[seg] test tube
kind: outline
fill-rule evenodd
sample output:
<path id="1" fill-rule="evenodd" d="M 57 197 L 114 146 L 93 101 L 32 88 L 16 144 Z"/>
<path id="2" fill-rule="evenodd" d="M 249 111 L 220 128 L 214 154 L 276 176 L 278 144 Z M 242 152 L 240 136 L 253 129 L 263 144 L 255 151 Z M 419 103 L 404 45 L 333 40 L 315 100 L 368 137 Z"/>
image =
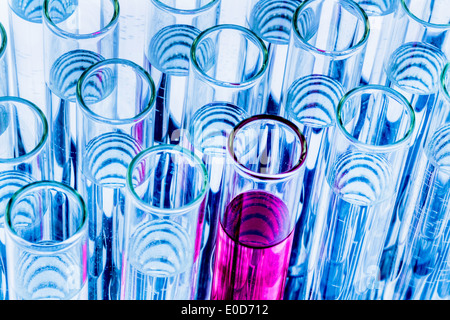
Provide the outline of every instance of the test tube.
<path id="1" fill-rule="evenodd" d="M 407 0 L 400 0 L 400 14 L 397 20 L 396 32 L 396 36 L 400 44 L 410 42 L 424 42 L 432 45 L 442 51 L 446 56 L 450 56 L 450 17 L 448 9 L 448 2 L 445 0 L 425 0 L 421 1 Z"/>
<path id="2" fill-rule="evenodd" d="M 191 119 L 197 110 L 210 103 L 221 102 L 233 104 L 250 115 L 262 114 L 265 103 L 264 83 L 267 76 L 268 52 L 263 40 L 249 29 L 238 25 L 224 24 L 209 28 L 196 37 L 192 45 L 190 53 L 189 81 L 187 88 L 188 92 L 184 107 L 183 118 L 183 129 L 187 130 L 193 124 Z"/>
<path id="3" fill-rule="evenodd" d="M 122 261 L 123 230 L 126 201 L 125 189 L 126 183 L 126 171 L 133 158 L 141 151 L 153 145 L 155 88 L 152 80 L 146 71 L 130 60 L 118 59 L 107 59 L 91 66 L 82 74 L 77 85 L 77 131 L 79 192 L 84 198 L 88 209 L 89 223 L 89 300 L 118 300 L 120 291 L 120 277 Z"/>
<path id="4" fill-rule="evenodd" d="M 182 115 L 184 103 L 186 96 L 186 90 L 189 68 L 189 54 L 194 39 L 204 30 L 217 24 L 219 18 L 220 0 L 181 1 L 161 0 L 150 0 L 148 5 L 147 26 L 145 38 L 145 62 L 144 66 L 154 80 L 158 91 L 155 110 L 155 131 L 154 140 L 163 143 L 178 143 L 179 131 L 182 125 Z"/>
<path id="5" fill-rule="evenodd" d="M 281 117 L 273 115 L 256 115 L 241 121 L 229 135 L 227 147 L 227 157 L 226 181 L 222 190 L 223 196 L 218 212 L 219 216 L 211 294 L 211 300 L 283 300 L 284 290 L 295 225 L 301 205 L 300 199 L 302 192 L 301 184 L 307 150 L 305 138 L 293 123 Z"/>
<path id="6" fill-rule="evenodd" d="M 301 3 L 293 14 L 291 33 L 283 87 L 283 96 L 294 81 L 302 77 L 314 74 L 325 75 L 340 83 L 346 92 L 359 84 L 368 39 L 370 34 L 369 21 L 366 13 L 358 4 L 351 0 L 309 0 Z"/>
<path id="7" fill-rule="evenodd" d="M 369 299 L 373 289 L 379 285 L 380 271 L 378 267 L 392 213 L 406 154 L 410 144 L 415 122 L 414 112 L 408 101 L 401 94 L 385 86 L 367 85 L 350 90 L 340 101 L 336 113 L 336 129 L 328 147 L 330 152 L 327 158 L 325 181 L 318 196 L 311 205 L 317 217 L 324 220 L 324 227 L 320 229 L 319 251 L 314 271 L 314 281 L 310 298 L 316 300 L 346 300 Z"/>
<path id="8" fill-rule="evenodd" d="M 284 300 L 308 300 L 312 284 L 312 278 L 316 257 L 319 250 L 317 238 L 323 223 L 317 216 L 315 210 L 311 206 L 314 197 L 318 196 L 324 183 L 326 161 L 329 150 L 329 141 L 333 136 L 335 128 L 335 114 L 339 101 L 344 95 L 344 91 L 340 83 L 324 75 L 311 75 L 300 78 L 293 83 L 286 94 L 286 112 L 285 117 L 297 125 L 305 137 L 308 147 L 308 154 L 305 164 L 305 171 L 302 184 L 303 188 L 303 204 L 295 230 L 288 272 Z"/>
<path id="9" fill-rule="evenodd" d="M 5 96 L 0 98 L 0 117 L 1 121 L 0 140 L 2 147 L 0 153 L 0 273 L 0 300 L 9 300 L 9 292 L 6 279 L 8 271 L 7 268 L 5 236 L 5 222 L 4 218 L 7 204 L 13 194 L 20 188 L 34 181 L 45 179 L 49 173 L 47 164 L 48 158 L 47 152 L 48 142 L 48 125 L 45 116 L 37 106 L 27 100 L 16 97 Z"/>
<path id="10" fill-rule="evenodd" d="M 396 35 L 396 24 L 399 18 L 401 9 L 397 0 L 355 0 L 361 7 L 367 15 L 370 27 L 370 32 L 367 43 L 361 75 L 360 85 L 373 84 L 384 84 L 386 79 L 386 73 L 385 66 L 391 54 L 401 43 Z"/>
<path id="11" fill-rule="evenodd" d="M 119 50 L 118 57 L 124 59 L 131 61 L 142 67 L 144 66 L 144 52 L 145 36 L 147 20 L 147 13 L 148 0 L 119 0 L 120 9 L 119 18 L 119 41 L 118 48 Z"/>
<path id="12" fill-rule="evenodd" d="M 408 237 L 408 256 L 403 260 L 404 266 L 396 282 L 392 299 L 411 300 L 447 300 L 450 295 L 448 284 L 449 279 L 450 237 L 450 209 L 449 204 L 450 192 L 450 160 L 449 156 L 450 124 L 446 123 L 433 133 L 422 151 L 427 159 L 425 169 L 421 176 L 416 176 L 416 184 L 420 186 L 418 197 L 414 199 L 414 205 L 408 208 L 412 211 L 414 227 L 409 228 Z"/>
<path id="13" fill-rule="evenodd" d="M 50 181 L 39 181 L 28 184 L 14 193 L 8 204 L 5 217 L 6 225 L 6 232 L 8 275 L 8 284 L 11 295 L 11 300 L 87 300 L 87 252 L 88 236 L 87 214 L 83 199 L 73 188 L 61 183 Z"/>
<path id="14" fill-rule="evenodd" d="M 188 94 L 183 115 L 185 132 L 181 137 L 183 146 L 194 151 L 205 163 L 208 173 L 210 186 L 206 209 L 205 227 L 208 231 L 200 266 L 197 299 L 208 299 L 210 295 L 212 275 L 212 262 L 218 223 L 218 205 L 222 196 L 221 192 L 225 177 L 226 147 L 228 135 L 236 124 L 253 114 L 257 114 L 263 111 L 263 94 L 267 65 L 267 53 L 265 45 L 260 38 L 249 29 L 235 25 L 219 25 L 206 30 L 195 39 L 191 49 L 191 64 L 189 70 Z"/>
<path id="15" fill-rule="evenodd" d="M 208 178 L 205 166 L 201 160 L 190 151 L 177 145 L 168 144 L 154 146 L 143 151 L 134 158 L 127 171 L 127 185 L 129 199 L 125 215 L 125 242 L 123 256 L 121 294 L 122 300 L 190 300 L 194 298 L 199 259 L 202 247 L 203 228 L 206 198 L 208 191 Z"/>
<path id="16" fill-rule="evenodd" d="M 47 97 L 46 104 L 46 113 L 50 128 L 50 149 L 52 173 L 51 180 L 65 183 L 77 189 L 77 177 L 76 114 L 76 88 L 77 82 L 82 73 L 91 65 L 105 59 L 117 57 L 119 4 L 117 0 L 71 0 L 62 2 L 58 0 L 44 0 L 43 6 L 44 36 L 44 68 Z"/>
<path id="17" fill-rule="evenodd" d="M 394 51 L 388 62 L 387 69 L 387 85 L 399 92 L 406 97 L 414 109 L 416 117 L 416 125 L 412 137 L 413 144 L 406 155 L 404 173 L 399 177 L 401 181 L 393 215 L 380 264 L 381 271 L 380 280 L 384 287 L 378 294 L 386 299 L 392 297 L 394 283 L 397 279 L 403 265 L 403 261 L 406 245 L 406 233 L 400 230 L 407 230 L 413 218 L 412 211 L 406 209 L 410 200 L 416 199 L 419 195 L 419 185 L 415 184 L 414 176 L 421 176 L 426 160 L 422 152 L 436 108 L 435 106 L 439 100 L 439 79 L 446 62 L 445 54 L 432 45 L 422 42 L 411 42 L 402 45 Z"/>
<path id="18" fill-rule="evenodd" d="M 267 93 L 266 105 L 263 109 L 264 113 L 275 114 L 280 114 L 281 104 L 282 88 L 286 65 L 289 42 L 294 11 L 300 6 L 301 0 L 252 0 L 250 7 L 250 11 L 247 16 L 247 25 L 253 31 L 263 40 L 267 48 L 269 56 L 267 70 Z"/>
<path id="19" fill-rule="evenodd" d="M 7 34 L 5 29 L 2 24 L 1 22 L 0 24 L 0 96 L 7 96 L 9 91 L 9 79 L 8 66 L 7 47 L 8 43 Z"/>

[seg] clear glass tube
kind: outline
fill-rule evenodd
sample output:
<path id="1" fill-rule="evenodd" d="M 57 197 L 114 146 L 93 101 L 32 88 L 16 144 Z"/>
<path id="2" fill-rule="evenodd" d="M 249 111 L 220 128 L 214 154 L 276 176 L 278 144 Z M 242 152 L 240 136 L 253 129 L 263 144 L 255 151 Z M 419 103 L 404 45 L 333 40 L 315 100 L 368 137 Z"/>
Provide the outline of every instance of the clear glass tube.
<path id="1" fill-rule="evenodd" d="M 217 232 L 218 220 L 218 205 L 221 201 L 225 173 L 226 151 L 227 138 L 230 132 L 239 122 L 253 114 L 261 113 L 263 109 L 261 88 L 263 88 L 267 62 L 267 50 L 262 40 L 249 29 L 235 25 L 220 25 L 208 29 L 195 39 L 191 52 L 191 64 L 189 72 L 188 94 L 183 117 L 185 133 L 182 137 L 182 144 L 189 149 L 193 150 L 205 163 L 209 175 L 210 189 L 208 199 L 205 227 L 209 230 L 204 249 L 200 267 L 197 298 L 202 300 L 207 299 L 210 295 L 212 272 L 211 266 Z"/>
<path id="2" fill-rule="evenodd" d="M 226 148 L 228 136 L 234 127 L 249 116 L 244 110 L 232 104 L 223 102 L 213 102 L 202 107 L 193 115 L 189 129 L 190 143 L 190 148 L 204 163 L 208 174 L 210 187 L 207 199 L 204 228 L 205 228 L 205 235 L 202 253 L 200 260 L 198 279 L 195 300 L 209 300 L 211 291 L 212 271 L 212 263 L 216 240 L 218 221 L 218 209 L 221 202 L 223 186 L 225 182 L 226 156 Z"/>
<path id="3" fill-rule="evenodd" d="M 367 14 L 370 27 L 370 33 L 367 42 L 363 65 L 361 75 L 360 85 L 373 84 L 383 85 L 386 78 L 385 66 L 391 54 L 399 45 L 395 30 L 397 20 L 399 19 L 400 11 L 398 0 L 355 0 Z"/>
<path id="4" fill-rule="evenodd" d="M 148 0 L 119 0 L 120 9 L 119 20 L 119 42 L 118 47 L 119 51 L 118 56 L 120 58 L 129 60 L 142 67 L 144 66 L 145 35 L 147 20 L 147 13 Z"/>
<path id="5" fill-rule="evenodd" d="M 399 191 L 394 211 L 380 265 L 382 271 L 380 277 L 381 283 L 385 288 L 379 291 L 378 295 L 388 299 L 392 296 L 393 285 L 397 279 L 403 265 L 406 241 L 405 237 L 412 221 L 412 210 L 407 209 L 410 205 L 414 205 L 420 191 L 420 186 L 414 183 L 416 176 L 420 177 L 425 168 L 426 158 L 422 152 L 436 108 L 435 106 L 439 100 L 439 80 L 446 61 L 445 55 L 440 50 L 429 44 L 421 42 L 413 42 L 404 44 L 394 51 L 387 64 L 387 85 L 399 92 L 409 101 L 415 111 L 416 125 L 412 137 L 412 145 L 405 157 L 406 157 L 404 172 L 399 178 L 400 182 Z"/>
<path id="6" fill-rule="evenodd" d="M 387 87 L 375 85 L 367 85 L 350 90 L 340 101 L 336 113 L 336 129 L 328 147 L 330 150 L 327 158 L 325 182 L 322 186 L 319 196 L 312 205 L 318 219 L 323 219 L 325 225 L 321 231 L 317 264 L 314 271 L 314 280 L 311 299 L 327 300 L 370 299 L 366 296 L 378 285 L 379 273 L 378 265 L 392 214 L 394 202 L 399 185 L 398 181 L 404 165 L 404 158 L 410 144 L 415 122 L 414 111 L 406 99 L 399 93 Z"/>
<path id="7" fill-rule="evenodd" d="M 105 59 L 117 57 L 119 3 L 115 0 L 71 0 L 62 2 L 58 0 L 44 0 L 43 8 L 44 22 L 44 68 L 47 91 L 46 112 L 50 127 L 50 149 L 52 173 L 51 180 L 65 183 L 77 189 L 76 164 L 77 155 L 76 136 L 76 84 L 83 71 L 93 64 Z"/>
<path id="8" fill-rule="evenodd" d="M 311 206 L 314 197 L 319 195 L 324 184 L 326 159 L 329 149 L 329 141 L 332 137 L 335 129 L 335 115 L 338 104 L 344 93 L 342 86 L 336 81 L 324 75 L 311 75 L 300 78 L 293 83 L 286 94 L 286 118 L 296 124 L 304 135 L 308 146 L 308 156 L 305 163 L 305 171 L 302 184 L 303 188 L 303 204 L 298 222 L 295 230 L 288 272 L 284 299 L 291 300 L 308 300 L 312 283 L 312 274 L 318 250 L 319 252 L 317 236 L 324 222 L 317 218 L 315 210 Z"/>
<path id="9" fill-rule="evenodd" d="M 199 257 L 201 253 L 206 199 L 208 191 L 208 178 L 205 166 L 201 160 L 190 151 L 177 145 L 158 145 L 142 151 L 130 164 L 127 174 L 127 185 L 129 200 L 126 213 L 125 232 L 125 243 L 123 256 L 121 292 L 121 300 L 182 300 L 193 299 L 194 295 Z"/>
<path id="10" fill-rule="evenodd" d="M 301 3 L 294 13 L 283 87 L 283 93 L 288 90 L 292 83 L 299 78 L 313 74 L 325 75 L 339 82 L 346 92 L 359 84 L 369 33 L 369 21 L 367 15 L 361 7 L 352 0 L 309 0 Z"/>
<path id="11" fill-rule="evenodd" d="M 119 59 L 107 59 L 91 66 L 82 74 L 77 85 L 78 127 L 77 133 L 78 159 L 78 186 L 80 194 L 84 197 L 88 209 L 90 250 L 89 251 L 89 300 L 115 300 L 119 299 L 124 217 L 126 197 L 126 171 L 133 158 L 141 151 L 153 145 L 155 87 L 149 74 L 141 67 L 129 60 Z"/>
<path id="12" fill-rule="evenodd" d="M 220 9 L 219 24 L 232 24 L 239 25 L 245 27 L 247 26 L 247 16 L 249 8 L 251 1 L 231 0 L 223 0 L 220 5 Z"/>
<path id="13" fill-rule="evenodd" d="M 267 48 L 269 56 L 267 70 L 267 93 L 266 105 L 263 109 L 264 113 L 273 114 L 279 114 L 281 107 L 282 88 L 287 58 L 290 33 L 291 33 L 292 19 L 294 12 L 298 7 L 302 1 L 300 0 L 252 0 L 250 6 L 251 10 L 247 16 L 247 26 L 259 36 L 264 42 Z"/>
<path id="14" fill-rule="evenodd" d="M 416 42 L 424 42 L 430 44 L 443 51 L 448 56 L 450 56 L 450 14 L 448 8 L 448 1 L 444 0 L 424 0 L 420 1 L 410 0 L 400 0 L 400 17 L 399 15 L 396 31 L 399 43 Z"/>
<path id="15" fill-rule="evenodd" d="M 15 193 L 8 204 L 5 217 L 6 223 L 7 260 L 8 268 L 8 284 L 10 288 L 11 300 L 83 300 L 87 299 L 87 252 L 88 236 L 87 214 L 83 199 L 76 191 L 67 185 L 51 181 L 38 181 L 25 186 Z"/>
<path id="16" fill-rule="evenodd" d="M 21 98 L 5 96 L 7 97 L 0 97 L 0 117 L 1 121 L 0 140 L 2 147 L 0 151 L 0 273 L 0 300 L 8 299 L 8 291 L 6 283 L 6 277 L 7 273 L 6 264 L 5 237 L 5 228 L 4 217 L 7 204 L 13 194 L 20 188 L 34 181 L 45 179 L 48 175 L 48 157 L 47 153 L 48 125 L 45 116 L 37 106 L 30 102 Z"/>
<path id="17" fill-rule="evenodd" d="M 191 46 L 195 38 L 204 30 L 217 24 L 219 18 L 220 0 L 179 1 L 163 0 L 150 0 L 148 7 L 148 20 L 145 38 L 145 67 L 154 80 L 158 92 L 155 110 L 155 141 L 162 143 L 177 143 L 182 122 L 182 115 L 184 103 L 186 96 L 186 90 L 189 68 L 189 55 Z"/>
<path id="18" fill-rule="evenodd" d="M 249 29 L 241 26 L 228 24 L 214 26 L 201 33 L 194 41 L 191 48 L 189 73 L 188 92 L 183 115 L 183 129 L 188 131 L 192 123 L 192 117 L 200 108 L 211 103 L 219 102 L 233 104 L 251 116 L 262 113 L 265 99 L 264 86 L 267 74 L 268 54 L 265 44 L 256 34 Z"/>
<path id="19" fill-rule="evenodd" d="M 46 107 L 46 92 L 43 60 L 44 62 L 43 33 L 43 0 L 8 0 L 8 5 L 11 41 L 11 52 L 12 64 L 14 68 L 14 82 L 17 89 L 17 96 L 27 100 L 35 104 L 44 111 Z"/>
<path id="20" fill-rule="evenodd" d="M 305 139 L 297 127 L 291 122 L 281 117 L 273 115 L 257 115 L 241 121 L 230 133 L 227 146 L 228 163 L 220 207 L 218 208 L 219 222 L 215 251 L 211 300 L 282 300 L 291 249 L 294 228 L 301 206 L 302 189 L 299 185 L 303 175 L 307 149 Z"/>
<path id="21" fill-rule="evenodd" d="M 7 53 L 7 47 L 8 43 L 7 34 L 5 29 L 1 22 L 0 25 L 0 96 L 7 96 L 9 91 L 9 79 Z"/>
<path id="22" fill-rule="evenodd" d="M 450 159 L 449 154 L 450 124 L 448 122 L 433 133 L 425 148 L 421 150 L 426 158 L 426 168 L 421 176 L 416 176 L 416 184 L 420 186 L 419 196 L 413 200 L 415 205 L 411 207 L 414 227 L 410 228 L 408 235 L 408 256 L 403 260 L 404 266 L 396 285 L 393 299 L 410 300 L 447 300 L 450 295 L 448 283 L 450 279 L 449 275 L 450 247 L 450 208 L 449 204 L 450 194 Z"/>

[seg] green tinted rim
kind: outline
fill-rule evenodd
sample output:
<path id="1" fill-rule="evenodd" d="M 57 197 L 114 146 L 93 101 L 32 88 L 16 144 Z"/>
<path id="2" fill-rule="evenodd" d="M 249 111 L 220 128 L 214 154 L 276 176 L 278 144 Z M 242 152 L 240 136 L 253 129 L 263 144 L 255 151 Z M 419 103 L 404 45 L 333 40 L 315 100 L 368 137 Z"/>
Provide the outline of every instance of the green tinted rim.
<path id="1" fill-rule="evenodd" d="M 35 147 L 28 153 L 14 158 L 10 158 L 6 159 L 4 158 L 0 158 L 0 163 L 14 164 L 23 162 L 31 158 L 42 151 L 46 143 L 48 138 L 49 132 L 48 122 L 44 113 L 33 103 L 29 101 L 22 98 L 10 96 L 5 96 L 0 98 L 0 103 L 11 103 L 16 106 L 21 106 L 30 109 L 37 117 L 40 121 L 42 125 L 42 135 L 39 140 Z"/>
<path id="2" fill-rule="evenodd" d="M 315 2 L 322 1 L 324 0 L 307 0 L 298 7 L 294 13 L 292 21 L 294 34 L 298 40 L 300 40 L 301 45 L 308 49 L 308 50 L 321 55 L 342 57 L 343 56 L 349 56 L 364 48 L 368 40 L 370 32 L 369 20 L 366 13 L 358 4 L 351 0 L 334 0 L 334 2 L 339 3 L 344 3 L 349 5 L 353 7 L 363 20 L 364 24 L 364 32 L 361 39 L 353 46 L 345 50 L 339 51 L 333 51 L 323 50 L 315 47 L 310 44 L 302 37 L 297 23 L 300 13 L 311 4 Z"/>
<path id="3" fill-rule="evenodd" d="M 388 87 L 380 85 L 364 85 L 353 89 L 346 93 L 339 102 L 336 112 L 337 126 L 343 135 L 352 143 L 364 149 L 369 149 L 376 152 L 383 152 L 399 148 L 401 146 L 410 142 L 415 126 L 415 112 L 408 100 L 400 93 Z M 376 91 L 381 92 L 402 104 L 405 108 L 410 118 L 410 125 L 407 132 L 403 138 L 392 144 L 386 145 L 372 145 L 361 142 L 354 137 L 345 129 L 343 121 L 342 109 L 348 100 L 353 97 L 365 93 L 369 94 Z"/>
<path id="4" fill-rule="evenodd" d="M 85 34 L 76 34 L 68 32 L 58 27 L 51 18 L 48 10 L 49 4 L 52 0 L 44 0 L 43 7 L 43 13 L 44 19 L 52 32 L 56 34 L 66 38 L 79 40 L 86 39 L 96 38 L 100 38 L 109 33 L 110 31 L 115 29 L 118 24 L 120 13 L 120 9 L 118 0 L 109 0 L 113 3 L 114 12 L 108 24 L 103 28 L 94 32 L 89 33 Z"/>
<path id="5" fill-rule="evenodd" d="M 212 0 L 207 3 L 204 5 L 197 8 L 191 9 L 179 9 L 168 5 L 159 0 L 151 0 L 152 3 L 157 7 L 164 11 L 169 12 L 173 14 L 186 15 L 195 15 L 200 14 L 206 11 L 207 11 L 219 3 L 222 0 Z"/>
<path id="6" fill-rule="evenodd" d="M 228 24 L 221 24 L 209 28 L 202 32 L 195 38 L 191 47 L 190 54 L 191 59 L 190 59 L 195 71 L 208 82 L 218 86 L 233 88 L 245 87 L 250 86 L 253 84 L 265 74 L 268 66 L 268 50 L 262 39 L 251 30 L 238 25 Z M 249 38 L 253 43 L 259 47 L 262 53 L 263 60 L 261 64 L 261 68 L 251 78 L 244 82 L 237 83 L 224 81 L 213 78 L 206 74 L 199 64 L 196 54 L 197 48 L 204 38 L 213 33 L 223 30 L 230 30 L 230 29 L 240 32 Z"/>
<path id="7" fill-rule="evenodd" d="M 307 144 L 306 139 L 302 133 L 296 125 L 290 121 L 280 116 L 267 114 L 261 114 L 243 120 L 235 126 L 235 128 L 230 132 L 227 145 L 227 151 L 231 158 L 241 171 L 245 172 L 249 176 L 263 180 L 282 180 L 293 176 L 302 168 L 307 156 Z M 301 153 L 297 162 L 288 171 L 277 174 L 264 174 L 255 172 L 250 170 L 241 163 L 234 152 L 234 141 L 236 136 L 242 128 L 254 122 L 258 122 L 259 121 L 271 121 L 280 123 L 288 127 L 299 139 L 301 147 Z"/>
<path id="8" fill-rule="evenodd" d="M 401 0 L 401 5 L 403 9 L 409 17 L 410 17 L 421 24 L 422 24 L 427 27 L 429 27 L 441 29 L 449 29 L 450 27 L 450 23 L 446 24 L 437 24 L 428 22 L 421 19 L 411 12 L 409 8 L 408 7 L 408 3 L 407 5 L 406 0 Z M 418 0 L 414 0 L 416 1 Z"/>
<path id="9" fill-rule="evenodd" d="M 94 64 L 84 71 L 77 82 L 76 93 L 77 100 L 83 113 L 95 121 L 115 125 L 121 125 L 134 123 L 143 120 L 153 109 L 156 98 L 156 88 L 150 74 L 141 67 L 133 62 L 125 59 L 113 58 L 115 59 L 106 59 Z M 151 95 L 148 102 L 141 112 L 133 117 L 124 119 L 110 119 L 93 112 L 86 103 L 83 97 L 82 92 L 83 84 L 88 77 L 98 69 L 110 65 L 119 65 L 126 66 L 134 70 L 147 84 L 151 91 Z"/>
<path id="10" fill-rule="evenodd" d="M 16 191 L 8 202 L 5 215 L 5 222 L 6 228 L 10 234 L 20 245 L 25 246 L 32 250 L 51 252 L 64 249 L 74 244 L 87 233 L 87 208 L 84 200 L 80 194 L 73 188 L 65 184 L 54 181 L 48 181 L 45 180 L 33 182 L 23 187 Z M 54 244 L 50 244 L 42 245 L 30 242 L 20 237 L 13 228 L 11 222 L 11 211 L 16 202 L 24 195 L 29 194 L 36 190 L 47 188 L 47 187 L 58 190 L 72 198 L 78 203 L 82 212 L 82 219 L 79 226 L 72 236 L 65 240 Z"/>

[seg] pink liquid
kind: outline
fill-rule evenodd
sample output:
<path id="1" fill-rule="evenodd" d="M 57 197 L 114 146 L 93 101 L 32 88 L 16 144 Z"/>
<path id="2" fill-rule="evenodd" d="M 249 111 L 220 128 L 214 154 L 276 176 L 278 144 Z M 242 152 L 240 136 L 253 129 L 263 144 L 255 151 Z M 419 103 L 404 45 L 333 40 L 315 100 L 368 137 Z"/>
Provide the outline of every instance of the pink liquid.
<path id="1" fill-rule="evenodd" d="M 286 275 L 289 264 L 289 257 L 292 244 L 293 233 L 288 210 L 283 201 L 268 193 L 261 191 L 251 191 L 239 195 L 228 205 L 223 218 L 219 225 L 216 247 L 211 299 L 216 300 L 281 300 L 283 297 Z"/>

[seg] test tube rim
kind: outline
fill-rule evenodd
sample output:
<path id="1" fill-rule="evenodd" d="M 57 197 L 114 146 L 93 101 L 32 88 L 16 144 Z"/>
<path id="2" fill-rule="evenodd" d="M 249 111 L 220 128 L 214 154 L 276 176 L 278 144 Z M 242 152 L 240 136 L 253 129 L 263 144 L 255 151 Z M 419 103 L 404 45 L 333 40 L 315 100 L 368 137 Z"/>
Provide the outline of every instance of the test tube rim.
<path id="1" fill-rule="evenodd" d="M 411 12 L 409 8 L 408 7 L 408 3 L 407 5 L 406 0 L 400 0 L 401 6 L 406 14 L 411 18 L 417 22 L 427 27 L 439 29 L 450 29 L 450 23 L 446 24 L 434 23 L 428 22 L 421 19 Z"/>
<path id="2" fill-rule="evenodd" d="M 106 26 L 99 30 L 93 32 L 81 34 L 77 34 L 64 30 L 60 28 L 54 23 L 49 14 L 48 10 L 49 0 L 44 0 L 43 7 L 43 19 L 44 23 L 48 28 L 51 32 L 64 38 L 70 39 L 81 40 L 96 38 L 101 38 L 105 36 L 118 25 L 120 13 L 120 8 L 118 0 L 109 0 L 113 3 L 114 12 L 110 20 Z"/>
<path id="3" fill-rule="evenodd" d="M 112 125 L 121 125 L 132 124 L 144 120 L 154 108 L 156 97 L 156 88 L 153 80 L 147 71 L 135 63 L 125 59 L 117 58 L 113 58 L 100 61 L 94 64 L 84 71 L 77 82 L 76 92 L 76 96 L 78 104 L 83 113 L 92 120 L 100 123 L 104 123 Z M 106 65 L 123 65 L 132 69 L 145 80 L 146 80 L 150 88 L 151 96 L 145 108 L 136 115 L 130 118 L 118 119 L 112 119 L 104 117 L 92 111 L 84 101 L 82 93 L 82 88 L 83 82 L 87 79 L 89 75 L 97 69 Z"/>
<path id="4" fill-rule="evenodd" d="M 443 70 L 440 77 L 440 88 L 445 98 L 446 100 L 447 98 L 447 103 L 450 103 L 450 89 L 446 80 L 447 76 L 449 78 L 448 82 L 450 83 L 450 62 L 448 62 L 443 69 Z"/>
<path id="5" fill-rule="evenodd" d="M 4 218 L 5 220 L 6 229 L 10 237 L 20 246 L 27 247 L 27 251 L 37 252 L 41 254 L 47 253 L 52 255 L 59 251 L 63 251 L 73 246 L 87 233 L 88 223 L 87 208 L 84 199 L 78 192 L 78 191 L 66 184 L 55 181 L 47 180 L 43 180 L 39 181 L 35 181 L 17 190 L 10 199 L 7 204 Z M 11 224 L 11 211 L 14 205 L 22 195 L 26 195 L 36 189 L 43 189 L 46 187 L 50 187 L 66 194 L 77 201 L 82 212 L 82 218 L 79 225 L 74 233 L 68 238 L 60 242 L 52 244 L 46 244 L 44 245 L 31 242 L 24 239 L 17 234 Z"/>
<path id="6" fill-rule="evenodd" d="M 381 85 L 370 84 L 353 88 L 344 95 L 339 102 L 336 111 L 336 125 L 338 129 L 347 140 L 354 145 L 355 145 L 362 149 L 378 153 L 390 152 L 409 145 L 411 142 L 415 126 L 415 113 L 413 108 L 409 101 L 400 93 L 392 88 Z M 345 128 L 342 119 L 342 110 L 348 99 L 365 91 L 365 92 L 376 91 L 381 91 L 393 98 L 403 105 L 410 116 L 410 125 L 406 134 L 395 143 L 387 145 L 374 145 L 361 142 L 351 135 Z"/>
<path id="7" fill-rule="evenodd" d="M 361 7 L 361 6 L 352 0 L 332 0 L 338 2 L 346 2 L 351 5 L 360 13 L 364 23 L 364 32 L 361 39 L 355 45 L 350 48 L 341 51 L 337 51 L 323 50 L 316 47 L 310 44 L 306 41 L 302 37 L 297 25 L 298 17 L 301 11 L 310 4 L 316 1 L 325 1 L 323 0 L 307 0 L 302 2 L 299 7 L 295 10 L 292 21 L 292 26 L 293 34 L 296 40 L 300 40 L 299 44 L 315 54 L 327 56 L 336 57 L 342 59 L 352 55 L 364 49 L 369 38 L 370 30 L 369 19 L 365 11 Z"/>
<path id="8" fill-rule="evenodd" d="M 258 115 L 252 116 L 239 122 L 231 131 L 228 138 L 227 147 L 227 153 L 237 167 L 248 176 L 264 181 L 276 181 L 290 179 L 302 169 L 307 157 L 307 142 L 305 137 L 298 127 L 291 121 L 278 115 L 266 114 L 262 114 Z M 246 125 L 255 121 L 259 121 L 262 120 L 266 120 L 279 122 L 288 127 L 296 134 L 300 141 L 301 151 L 298 162 L 287 171 L 277 174 L 267 174 L 254 172 L 243 165 L 237 158 L 234 152 L 234 139 L 237 133 Z"/>

